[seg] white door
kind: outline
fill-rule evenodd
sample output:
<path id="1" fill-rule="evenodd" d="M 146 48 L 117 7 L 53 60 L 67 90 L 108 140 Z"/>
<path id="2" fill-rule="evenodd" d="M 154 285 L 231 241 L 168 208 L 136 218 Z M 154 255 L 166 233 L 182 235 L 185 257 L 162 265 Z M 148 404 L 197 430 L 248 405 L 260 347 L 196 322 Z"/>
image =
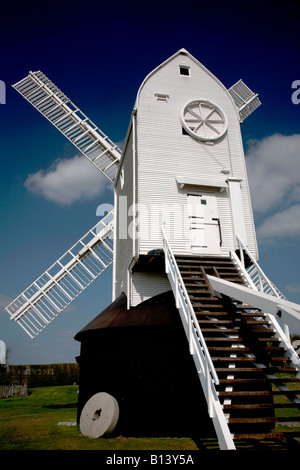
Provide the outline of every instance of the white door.
<path id="1" fill-rule="evenodd" d="M 216 197 L 213 195 L 188 195 L 188 208 L 189 226 L 191 238 L 191 249 L 192 253 L 200 253 L 213 255 L 221 253 L 220 225 L 219 222 Z"/>

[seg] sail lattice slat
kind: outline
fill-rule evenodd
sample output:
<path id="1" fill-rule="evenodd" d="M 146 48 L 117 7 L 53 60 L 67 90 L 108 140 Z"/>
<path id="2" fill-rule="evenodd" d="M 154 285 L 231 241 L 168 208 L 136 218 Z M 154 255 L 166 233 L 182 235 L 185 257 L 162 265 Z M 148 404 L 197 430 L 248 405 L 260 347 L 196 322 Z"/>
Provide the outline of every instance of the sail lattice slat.
<path id="1" fill-rule="evenodd" d="M 113 239 L 114 211 L 112 211 L 90 230 L 46 271 L 12 302 L 5 308 L 11 319 L 16 321 L 32 339 L 38 334 L 55 318 L 113 262 Z"/>
<path id="2" fill-rule="evenodd" d="M 108 137 L 53 83 L 40 71 L 35 72 L 31 72 L 23 79 L 12 86 L 45 117 L 67 138 L 73 143 L 78 150 L 112 182 L 114 181 L 121 154 L 121 150 Z"/>
<path id="3" fill-rule="evenodd" d="M 258 94 L 256 94 L 241 80 L 240 80 L 229 88 L 228 91 L 232 97 L 239 112 L 240 118 L 241 123 L 256 109 L 261 105 L 261 103 L 258 97 Z"/>

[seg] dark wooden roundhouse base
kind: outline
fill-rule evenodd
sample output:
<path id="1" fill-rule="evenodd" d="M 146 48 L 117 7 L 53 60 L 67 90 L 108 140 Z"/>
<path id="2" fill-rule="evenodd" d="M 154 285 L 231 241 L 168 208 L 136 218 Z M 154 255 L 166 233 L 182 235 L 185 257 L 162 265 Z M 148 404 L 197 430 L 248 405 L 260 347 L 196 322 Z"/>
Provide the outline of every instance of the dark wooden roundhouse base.
<path id="1" fill-rule="evenodd" d="M 81 342 L 81 353 L 77 360 L 80 367 L 80 376 L 78 410 L 78 422 L 83 407 L 89 398 L 99 392 L 107 392 L 117 399 L 120 410 L 119 421 L 114 433 L 126 436 L 187 436 L 196 437 L 202 434 L 206 436 L 216 436 L 208 414 L 206 404 L 192 358 L 189 353 L 187 340 L 174 301 L 174 294 L 170 291 L 147 300 L 127 311 L 127 298 L 124 293 L 74 337 Z"/>

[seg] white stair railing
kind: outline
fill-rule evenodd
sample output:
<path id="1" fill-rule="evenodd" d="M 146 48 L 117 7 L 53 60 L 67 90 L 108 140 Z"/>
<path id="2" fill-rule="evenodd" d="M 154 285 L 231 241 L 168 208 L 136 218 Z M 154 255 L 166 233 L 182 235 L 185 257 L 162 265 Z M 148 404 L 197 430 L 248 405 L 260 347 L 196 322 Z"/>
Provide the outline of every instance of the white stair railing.
<path id="1" fill-rule="evenodd" d="M 235 446 L 220 402 L 214 385 L 219 385 L 219 380 L 204 338 L 191 303 L 175 258 L 168 240 L 164 227 L 162 227 L 163 241 L 163 245 L 165 257 L 165 269 L 167 274 L 175 297 L 176 305 L 178 309 L 189 344 L 189 350 L 193 358 L 208 407 L 208 413 L 213 422 L 219 442 L 220 449 L 227 450 L 234 450 Z"/>
<path id="2" fill-rule="evenodd" d="M 240 257 L 238 257 L 235 252 L 231 252 L 231 257 L 244 279 L 247 285 L 251 288 L 265 294 L 271 295 L 279 299 L 287 300 L 283 293 L 275 286 L 265 274 L 239 236 L 237 235 L 238 248 Z M 269 321 L 275 331 L 275 335 L 279 338 L 287 353 L 296 368 L 300 371 L 300 358 L 291 344 L 290 340 L 289 327 L 283 321 L 281 325 L 274 315 L 267 312 L 264 312 L 268 321 Z M 245 265 L 245 254 L 250 260 L 252 264 L 246 268 Z"/>
<path id="3" fill-rule="evenodd" d="M 267 294 L 273 295 L 279 298 L 286 299 L 286 298 L 274 284 L 270 281 L 256 261 L 250 252 L 247 247 L 238 235 L 235 237 L 237 238 L 238 248 L 242 265 L 251 280 L 251 286 L 255 286 L 258 291 Z M 247 269 L 245 266 L 245 258 L 244 253 L 251 260 L 251 264 Z"/>

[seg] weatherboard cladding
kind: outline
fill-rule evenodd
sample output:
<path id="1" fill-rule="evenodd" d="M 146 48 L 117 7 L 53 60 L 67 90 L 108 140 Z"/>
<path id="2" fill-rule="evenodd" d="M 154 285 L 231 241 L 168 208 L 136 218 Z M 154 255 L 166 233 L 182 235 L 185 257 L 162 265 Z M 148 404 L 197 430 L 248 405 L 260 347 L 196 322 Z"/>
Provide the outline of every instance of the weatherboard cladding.
<path id="1" fill-rule="evenodd" d="M 131 305 L 134 306 L 138 305 L 138 304 L 151 298 L 156 295 L 161 294 L 170 290 L 171 288 L 168 278 L 166 274 L 154 273 L 140 272 L 136 272 L 132 275 L 131 294 Z"/>
<path id="2" fill-rule="evenodd" d="M 236 247 L 234 234 L 229 191 L 227 180 L 228 176 L 241 179 L 242 202 L 247 233 L 247 245 L 254 257 L 258 255 L 240 129 L 239 115 L 232 98 L 223 85 L 197 61 L 187 54 L 176 54 L 146 77 L 139 91 L 127 138 L 127 143 L 120 166 L 119 177 L 116 186 L 116 206 L 118 210 L 118 196 L 128 195 L 128 209 L 134 200 L 145 210 L 137 213 L 138 240 L 136 248 L 131 238 L 116 240 L 114 274 L 114 299 L 123 292 L 127 293 L 129 301 L 134 305 L 146 298 L 163 291 L 166 287 L 152 274 L 147 277 L 136 273 L 132 276 L 128 271 L 130 264 L 134 258 L 162 247 L 161 224 L 165 220 L 169 231 L 171 246 L 176 254 L 191 254 L 191 244 L 187 211 L 187 194 L 215 194 L 217 198 L 218 215 L 220 219 L 222 238 L 221 255 L 225 256 Z M 181 111 L 189 101 L 200 98 L 209 99 L 217 104 L 228 117 L 228 130 L 224 137 L 212 145 L 198 141 L 183 133 L 180 119 Z M 196 178 L 220 182 L 222 187 L 203 187 L 185 184 L 183 188 L 177 181 L 177 177 L 182 180 Z M 169 218 L 161 215 L 162 203 L 174 209 L 178 204 L 182 209 L 182 233 L 178 235 L 176 210 Z M 183 62 L 190 67 L 190 76 L 180 76 L 179 65 Z M 119 223 L 126 224 L 124 217 L 117 209 L 116 231 L 118 235 Z M 121 188 L 120 173 L 124 169 L 124 187 Z M 157 94 L 165 95 L 164 99 L 158 99 Z M 132 219 L 128 216 L 127 224 L 132 223 Z M 133 131 L 137 133 L 134 143 Z M 225 169 L 229 170 L 229 174 L 220 170 Z M 135 158 L 133 154 L 135 144 L 136 148 Z M 133 181 L 134 173 L 137 179 Z"/>
<path id="3" fill-rule="evenodd" d="M 163 202 L 167 204 L 186 203 L 186 197 L 183 190 L 180 194 L 174 175 L 190 177 L 197 175 L 205 175 L 205 177 L 222 179 L 226 182 L 227 175 L 220 172 L 223 166 L 230 170 L 230 176 L 240 177 L 242 181 L 243 206 L 248 235 L 248 244 L 251 251 L 256 257 L 256 247 L 252 216 L 250 207 L 242 144 L 240 133 L 238 113 L 231 97 L 220 82 L 188 56 L 179 54 L 158 69 L 145 80 L 140 90 L 137 102 L 138 168 L 139 202 L 150 208 Z M 180 119 L 181 110 L 190 100 L 198 98 L 205 98 L 217 103 L 224 111 L 228 119 L 228 128 L 227 135 L 213 146 L 199 142 L 187 135 L 183 135 Z M 230 204 L 225 202 L 223 193 L 218 193 L 218 208 L 224 234 L 224 241 L 222 249 L 224 254 L 235 248 L 231 226 Z M 140 253 L 145 253 L 154 248 L 161 246 L 161 236 L 158 224 L 153 237 L 140 240 Z M 189 250 L 188 238 L 172 241 L 173 250 L 184 253 Z M 183 61 L 190 66 L 190 76 L 179 76 L 179 66 Z M 157 100 L 156 93 L 166 93 L 169 97 L 167 101 Z"/>
<path id="4" fill-rule="evenodd" d="M 126 148 L 126 156 L 122 162 L 123 179 L 124 183 L 123 188 L 121 186 L 121 178 L 118 179 L 116 190 L 115 207 L 117 207 L 116 216 L 116 228 L 115 235 L 116 239 L 115 248 L 115 269 L 114 298 L 118 297 L 123 292 L 127 292 L 127 270 L 133 256 L 133 242 L 132 237 L 126 236 L 126 231 L 128 234 L 128 223 L 132 223 L 132 218 L 128 216 L 129 207 L 133 204 L 133 194 L 134 188 L 133 173 L 133 132 L 131 131 L 128 137 L 128 144 Z M 125 200 L 123 196 L 127 196 L 126 205 L 124 204 Z M 122 237 L 119 237 L 121 230 L 122 232 Z M 120 200 L 123 207 L 120 208 Z"/>

